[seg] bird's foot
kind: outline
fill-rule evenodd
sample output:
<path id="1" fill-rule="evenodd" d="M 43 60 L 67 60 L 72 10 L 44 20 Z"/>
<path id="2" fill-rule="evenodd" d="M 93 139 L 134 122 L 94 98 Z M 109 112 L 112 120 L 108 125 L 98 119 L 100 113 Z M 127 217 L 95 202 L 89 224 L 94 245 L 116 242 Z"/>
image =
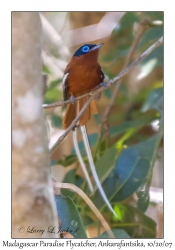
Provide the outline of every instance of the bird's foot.
<path id="1" fill-rule="evenodd" d="M 89 96 L 94 96 L 95 92 L 94 91 L 90 91 L 92 92 L 89 92 Z"/>
<path id="2" fill-rule="evenodd" d="M 76 102 L 76 100 L 74 96 L 72 94 L 71 96 L 71 100 L 72 104 L 75 104 Z"/>
<path id="3" fill-rule="evenodd" d="M 101 93 L 96 93 L 95 91 L 91 91 L 90 93 L 89 91 L 89 96 L 94 96 L 94 100 L 97 101 L 99 101 L 101 96 Z"/>
<path id="4" fill-rule="evenodd" d="M 103 88 L 108 89 L 107 83 L 106 85 L 104 82 L 101 82 L 100 85 L 100 87 L 105 87 Z"/>

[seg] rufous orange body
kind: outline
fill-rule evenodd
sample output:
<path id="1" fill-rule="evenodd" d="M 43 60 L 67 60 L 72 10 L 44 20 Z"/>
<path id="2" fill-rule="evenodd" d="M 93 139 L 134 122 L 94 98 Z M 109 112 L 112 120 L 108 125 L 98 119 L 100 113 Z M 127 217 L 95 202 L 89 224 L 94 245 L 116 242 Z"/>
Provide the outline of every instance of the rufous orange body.
<path id="1" fill-rule="evenodd" d="M 100 66 L 98 62 L 98 55 L 99 49 L 95 49 L 83 55 L 79 56 L 73 56 L 70 62 L 67 66 L 64 72 L 65 77 L 67 73 L 65 99 L 67 99 L 71 96 L 76 97 L 82 95 L 91 91 L 95 89 L 102 81 L 104 77 L 103 73 Z M 63 123 L 64 129 L 67 129 L 75 118 L 89 97 L 87 96 L 77 101 L 75 104 L 68 104 L 67 110 L 63 119 Z M 96 103 L 93 99 L 88 107 L 85 111 L 81 117 L 79 123 L 80 126 L 85 125 L 90 118 L 90 114 L 91 112 L 95 114 L 98 113 Z"/>

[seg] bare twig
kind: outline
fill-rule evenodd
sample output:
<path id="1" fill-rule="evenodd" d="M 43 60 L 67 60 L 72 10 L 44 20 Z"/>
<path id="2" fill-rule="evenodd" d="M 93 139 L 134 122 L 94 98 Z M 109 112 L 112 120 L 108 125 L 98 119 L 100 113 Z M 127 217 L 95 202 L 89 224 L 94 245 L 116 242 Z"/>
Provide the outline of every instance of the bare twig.
<path id="1" fill-rule="evenodd" d="M 102 133 L 103 127 L 105 130 L 107 135 L 109 135 L 109 131 L 107 123 L 108 118 L 112 108 L 114 104 L 115 99 L 119 89 L 122 82 L 122 77 L 118 82 L 118 83 L 114 89 L 113 93 L 108 106 L 107 106 L 103 116 L 101 130 L 101 135 Z M 123 70 L 127 67 L 130 61 L 137 46 L 142 36 L 146 30 L 147 28 L 147 23 L 142 23 L 141 25 L 140 23 L 140 28 L 137 36 L 134 40 L 132 44 L 128 55 L 126 59 L 125 63 L 123 67 Z"/>
<path id="2" fill-rule="evenodd" d="M 43 109 L 53 108 L 58 106 L 62 106 L 72 103 L 72 102 L 71 98 L 70 100 L 62 101 L 50 104 L 44 104 L 42 105 Z M 75 98 L 76 101 L 88 95 L 89 95 L 89 93 L 85 93 L 87 94 L 84 94 L 80 96 Z"/>
<path id="3" fill-rule="evenodd" d="M 100 221 L 104 228 L 108 234 L 110 238 L 115 238 L 114 234 L 113 233 L 105 219 L 96 207 L 89 198 L 80 188 L 73 184 L 67 183 L 60 183 L 56 182 L 58 183 L 54 183 L 54 187 L 61 188 L 69 189 L 74 191 L 80 195 L 81 197 L 92 210 L 97 217 Z"/>

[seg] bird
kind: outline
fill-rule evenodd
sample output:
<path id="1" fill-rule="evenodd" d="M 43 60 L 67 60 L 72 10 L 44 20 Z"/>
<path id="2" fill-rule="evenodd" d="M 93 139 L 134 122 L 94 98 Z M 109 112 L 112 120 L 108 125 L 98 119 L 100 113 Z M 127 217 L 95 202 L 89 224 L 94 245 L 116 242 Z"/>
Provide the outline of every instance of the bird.
<path id="1" fill-rule="evenodd" d="M 64 72 L 63 81 L 63 97 L 64 101 L 71 99 L 71 103 L 67 105 L 66 111 L 62 121 L 64 129 L 67 129 L 85 104 L 89 97 L 87 96 L 83 97 L 82 99 L 76 100 L 76 97 L 87 93 L 92 91 L 100 85 L 106 88 L 108 88 L 104 82 L 104 73 L 98 61 L 99 49 L 102 47 L 103 43 L 98 44 L 86 44 L 80 47 L 74 54 L 71 60 L 68 64 Z M 78 126 L 76 125 L 73 129 L 73 141 L 75 150 L 81 166 L 84 173 L 90 189 L 93 193 L 93 186 L 85 165 L 82 158 L 78 145 L 76 130 L 79 125 L 81 131 L 86 152 L 91 170 L 96 184 L 104 201 L 113 214 L 117 217 L 117 216 L 110 203 L 102 187 L 97 174 L 96 171 L 87 135 L 86 124 L 90 120 L 91 112 L 96 115 L 98 112 L 96 102 L 94 99 L 99 100 L 101 95 L 96 95 L 90 104 L 84 112 L 79 121 Z"/>
<path id="2" fill-rule="evenodd" d="M 80 47 L 74 54 L 71 60 L 68 64 L 64 72 L 63 81 L 63 97 L 64 101 L 71 99 L 72 103 L 68 104 L 65 115 L 63 119 L 63 125 L 64 129 L 67 129 L 75 118 L 88 99 L 88 95 L 79 100 L 75 102 L 75 98 L 79 96 L 87 93 L 95 89 L 99 85 L 105 86 L 104 82 L 104 73 L 101 67 L 98 62 L 98 56 L 99 50 L 104 43 L 99 44 L 86 44 Z M 92 100 L 88 108 L 84 112 L 79 121 L 79 125 L 81 126 L 85 125 L 90 118 L 91 113 L 96 114 L 98 113 L 96 102 L 95 100 Z M 100 100 L 100 95 L 96 96 L 96 100 Z"/>

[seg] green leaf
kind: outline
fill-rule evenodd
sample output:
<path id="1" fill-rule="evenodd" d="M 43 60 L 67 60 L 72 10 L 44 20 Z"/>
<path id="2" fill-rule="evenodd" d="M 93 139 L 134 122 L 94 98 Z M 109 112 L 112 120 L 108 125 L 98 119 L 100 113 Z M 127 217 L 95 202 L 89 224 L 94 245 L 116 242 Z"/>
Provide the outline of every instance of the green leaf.
<path id="1" fill-rule="evenodd" d="M 142 108 L 143 113 L 144 112 L 150 109 L 157 109 L 160 113 L 162 116 L 163 112 L 163 88 L 156 88 L 155 90 L 154 88 L 148 96 Z"/>
<path id="2" fill-rule="evenodd" d="M 123 123 L 117 126 L 110 128 L 110 134 L 113 138 L 113 136 L 117 136 L 127 131 L 132 128 L 137 129 L 139 129 L 149 124 L 150 124 L 151 121 L 155 120 L 155 113 L 151 112 L 145 112 L 144 114 L 142 113 L 137 119 L 137 120 L 123 122 Z"/>
<path id="3" fill-rule="evenodd" d="M 94 146 L 97 141 L 98 137 L 98 134 L 96 133 L 92 134 L 89 134 L 88 137 L 89 142 L 90 146 L 90 147 Z M 80 141 L 78 144 L 81 154 L 85 154 L 86 153 L 83 141 Z M 73 147 L 71 154 L 76 154 L 76 152 L 74 148 Z"/>
<path id="4" fill-rule="evenodd" d="M 142 156 L 150 159 L 151 167 L 147 177 L 140 188 L 138 189 L 137 193 L 138 199 L 138 203 L 137 205 L 140 210 L 144 212 L 147 210 L 149 203 L 149 190 L 151 183 L 152 177 L 152 173 L 155 161 L 157 157 L 158 148 L 163 134 L 163 131 L 162 126 L 161 126 L 158 133 L 149 139 L 145 142 L 145 147 L 147 148 L 146 153 L 143 147 L 140 148 L 140 153 Z M 137 148 L 137 145 L 136 146 Z"/>
<path id="5" fill-rule="evenodd" d="M 71 169 L 65 176 L 63 182 L 64 183 L 70 183 L 74 184 L 76 183 L 76 179 L 75 174 L 76 176 L 76 169 Z M 66 197 L 68 197 L 68 196 L 72 198 L 74 197 L 75 193 L 73 191 L 66 189 L 61 189 L 62 194 Z"/>
<path id="6" fill-rule="evenodd" d="M 136 12 L 127 12 L 122 18 L 120 22 L 120 25 L 122 29 L 127 28 L 125 27 L 132 26 L 135 22 L 139 22 L 139 18 Z"/>
<path id="7" fill-rule="evenodd" d="M 156 225 L 155 221 L 150 218 L 142 213 L 140 210 L 129 205 L 119 204 L 117 205 L 115 205 L 114 209 L 117 214 L 119 214 L 120 217 L 116 223 L 112 224 L 112 227 L 117 228 L 123 229 L 124 230 L 129 234 L 131 238 L 155 238 L 156 236 Z"/>
<path id="8" fill-rule="evenodd" d="M 153 172 L 152 171 L 152 170 L 155 160 L 157 156 L 157 152 L 161 138 L 162 138 L 162 132 L 156 134 L 147 140 L 144 141 L 138 144 L 132 146 L 133 149 L 137 150 L 138 154 L 139 154 L 140 158 L 133 172 L 127 182 L 122 188 L 115 196 L 112 200 L 111 202 L 118 202 L 129 197 L 129 192 L 131 196 L 132 192 L 133 193 L 143 184 L 151 177 L 149 171 Z M 145 192 L 149 192 L 147 191 L 145 190 Z"/>
<path id="9" fill-rule="evenodd" d="M 128 148 L 124 150 L 123 151 L 118 158 L 116 166 L 114 170 L 112 171 L 110 176 L 106 179 L 102 185 L 108 199 L 111 200 L 119 191 L 128 179 L 136 166 L 139 158 L 138 151 L 132 148 Z M 105 205 L 103 200 L 101 197 L 100 192 L 99 194 L 98 190 L 93 198 L 94 203 L 98 206 L 96 207 L 103 208 Z"/>
<path id="10" fill-rule="evenodd" d="M 117 155 L 117 149 L 114 147 L 112 147 L 105 151 L 105 152 L 95 163 L 96 171 L 99 179 L 101 183 L 103 183 L 105 179 L 109 176 L 113 168 L 114 168 Z M 89 188 L 86 184 L 86 187 L 84 189 L 86 194 L 88 194 L 90 193 Z M 95 184 L 94 189 L 94 193 L 97 189 L 97 186 Z M 87 181 L 85 180 L 83 184 L 84 186 Z"/>
<path id="11" fill-rule="evenodd" d="M 56 195 L 55 196 L 57 211 L 58 215 L 61 220 L 61 230 L 65 230 L 70 233 L 75 237 L 73 238 L 87 238 L 84 227 L 83 226 L 82 221 L 75 204 L 73 202 L 70 197 L 65 198 L 64 196 L 58 195 L 60 196 Z"/>
<path id="12" fill-rule="evenodd" d="M 149 46 L 156 42 L 159 38 L 163 36 L 163 26 L 161 27 L 152 27 L 147 30 L 144 34 L 138 46 L 138 48 L 141 52 Z M 154 60 L 154 64 L 151 70 L 153 70 L 154 67 L 158 66 L 163 65 L 163 46 L 161 46 L 157 48 L 140 63 L 139 66 L 143 72 L 145 66 L 150 64 L 149 63 L 152 61 L 153 62 Z M 145 74 L 144 76 L 146 76 L 146 71 Z"/>
<path id="13" fill-rule="evenodd" d="M 70 154 L 72 155 L 65 156 L 64 160 L 59 160 L 58 159 L 57 164 L 63 165 L 61 166 L 67 167 L 71 165 L 76 162 L 77 162 L 77 156 L 75 155 Z"/>
<path id="14" fill-rule="evenodd" d="M 157 156 L 157 151 L 160 141 L 162 134 L 158 133 L 147 140 L 140 143 L 127 148 L 122 151 L 117 160 L 115 170 L 113 170 L 108 178 L 103 182 L 102 186 L 109 200 L 113 203 L 119 202 L 124 200 L 129 197 L 135 192 L 136 192 L 141 185 L 144 184 L 147 179 L 150 175 L 148 175 L 149 171 L 152 171 L 152 167 Z M 105 205 L 103 200 L 100 195 L 98 191 L 94 194 L 93 201 L 97 207 L 103 209 Z"/>
<path id="15" fill-rule="evenodd" d="M 148 139 L 140 143 L 133 145 L 132 148 L 136 149 L 139 153 L 140 157 L 146 159 L 150 161 L 150 162 L 152 166 L 157 156 L 157 152 L 160 141 L 162 137 L 162 133 L 157 132 L 155 135 Z"/>
<path id="16" fill-rule="evenodd" d="M 142 212 L 146 212 L 147 209 L 149 205 L 150 200 L 149 193 L 149 187 L 146 191 L 146 188 L 145 190 L 141 190 L 137 191 L 137 195 L 138 199 L 137 205 L 138 209 L 142 211 Z"/>
<path id="17" fill-rule="evenodd" d="M 107 177 L 108 177 L 115 165 L 115 163 L 117 155 L 117 149 L 114 147 L 112 147 L 107 150 L 106 151 L 103 156 L 100 157 L 95 163 L 96 171 L 99 179 L 102 184 Z M 98 190 L 97 189 L 97 186 L 95 184 L 94 191 Z M 87 190 L 84 192 L 88 192 L 88 190 Z"/>
<path id="18" fill-rule="evenodd" d="M 139 21 L 139 17 L 137 13 L 135 12 L 127 12 L 121 19 L 119 23 L 113 31 L 111 39 L 113 41 L 111 45 L 112 45 L 110 50 L 108 50 L 108 54 L 103 57 L 103 61 L 111 62 L 110 63 L 110 67 L 104 68 L 104 70 L 110 78 L 116 75 L 116 65 L 116 61 L 121 67 L 121 61 L 123 64 L 123 59 L 127 56 L 130 49 L 130 47 L 134 38 L 133 33 L 133 29 L 134 23 Z M 113 71 L 111 66 L 114 66 L 115 64 L 115 70 L 114 68 Z M 117 62 L 117 59 L 121 59 L 119 60 Z"/>
<path id="19" fill-rule="evenodd" d="M 114 147 L 112 147 L 107 150 L 106 151 L 103 156 L 102 156 L 97 160 L 95 164 L 96 168 L 96 171 L 99 178 L 101 182 L 102 183 L 109 175 L 113 168 L 114 168 L 117 155 L 117 149 Z"/>
<path id="20" fill-rule="evenodd" d="M 115 238 L 119 239 L 132 238 L 128 235 L 127 231 L 126 233 L 123 229 L 112 229 L 113 235 L 114 233 Z M 100 236 L 96 238 L 110 238 L 107 232 L 105 232 Z"/>
<path id="21" fill-rule="evenodd" d="M 84 181 L 84 180 L 85 179 L 80 176 L 76 174 L 76 169 L 70 169 L 67 173 L 64 178 L 63 183 L 69 183 L 74 184 L 79 187 L 81 186 Z M 62 194 L 67 197 L 68 196 L 72 198 L 73 200 L 75 200 L 73 199 L 78 197 L 75 192 L 72 191 L 67 189 L 62 189 Z"/>
<path id="22" fill-rule="evenodd" d="M 87 228 L 95 223 L 93 219 L 92 221 L 92 218 L 88 216 L 84 215 L 81 215 L 82 221 L 85 228 Z"/>
<path id="23" fill-rule="evenodd" d="M 144 182 L 147 175 L 150 169 L 150 162 L 146 159 L 138 159 L 138 161 L 133 171 L 125 183 L 119 190 L 116 195 L 112 198 L 111 202 L 114 203 L 122 201 L 131 196 L 142 184 Z"/>
<path id="24" fill-rule="evenodd" d="M 137 204 L 138 210 L 139 208 L 142 212 L 146 212 L 146 211 L 150 203 L 149 191 L 151 183 L 152 177 L 152 170 L 153 166 L 152 164 L 152 168 L 151 168 L 145 181 L 139 188 L 136 193 L 138 199 Z"/>
<path id="25" fill-rule="evenodd" d="M 163 27 L 152 27 L 154 28 L 149 28 L 144 34 L 142 37 L 138 46 L 138 49 L 142 49 L 142 46 L 147 47 L 151 45 L 157 41 L 162 35 L 163 37 Z"/>
<path id="26" fill-rule="evenodd" d="M 106 138 L 102 140 L 99 142 L 99 153 L 102 155 L 105 153 L 108 148 L 108 144 Z"/>

